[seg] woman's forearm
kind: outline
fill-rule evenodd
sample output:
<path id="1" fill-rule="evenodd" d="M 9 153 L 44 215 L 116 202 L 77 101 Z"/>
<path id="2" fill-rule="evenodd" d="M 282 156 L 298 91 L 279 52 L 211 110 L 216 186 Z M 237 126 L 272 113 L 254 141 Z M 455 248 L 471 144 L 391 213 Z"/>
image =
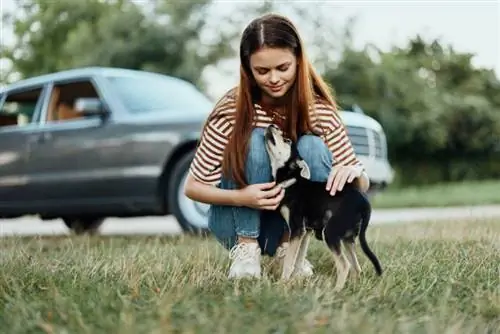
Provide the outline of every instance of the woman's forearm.
<path id="1" fill-rule="evenodd" d="M 184 194 L 189 198 L 194 201 L 200 202 L 212 205 L 224 205 L 241 206 L 240 200 L 240 190 L 235 190 L 221 189 L 217 187 L 201 183 L 196 180 L 190 175 L 188 175 L 184 190 Z"/>

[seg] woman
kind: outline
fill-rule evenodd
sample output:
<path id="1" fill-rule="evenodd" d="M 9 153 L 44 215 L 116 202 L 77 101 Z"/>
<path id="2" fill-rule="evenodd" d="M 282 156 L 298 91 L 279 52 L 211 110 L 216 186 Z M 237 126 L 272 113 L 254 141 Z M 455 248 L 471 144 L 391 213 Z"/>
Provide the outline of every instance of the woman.
<path id="1" fill-rule="evenodd" d="M 299 153 L 309 166 L 312 180 L 327 181 L 327 189 L 332 195 L 341 190 L 346 182 L 354 182 L 363 191 L 368 190 L 369 182 L 361 164 L 357 159 L 337 111 L 336 105 L 327 86 L 315 72 L 306 56 L 302 42 L 294 25 L 286 17 L 270 14 L 256 19 L 249 24 L 243 33 L 240 46 L 240 81 L 238 87 L 229 91 L 221 98 L 208 118 L 185 185 L 185 195 L 193 200 L 210 204 L 209 228 L 219 242 L 229 250 L 232 261 L 228 278 L 257 277 L 261 275 L 260 259 L 263 254 L 283 258 L 288 242 L 288 230 L 285 222 L 275 210 L 284 195 L 284 191 L 272 182 L 270 163 L 264 144 L 264 129 L 272 123 L 277 124 L 288 137 L 297 142 Z M 297 275 L 308 276 L 313 275 L 310 263 L 306 260 L 298 265 Z"/>

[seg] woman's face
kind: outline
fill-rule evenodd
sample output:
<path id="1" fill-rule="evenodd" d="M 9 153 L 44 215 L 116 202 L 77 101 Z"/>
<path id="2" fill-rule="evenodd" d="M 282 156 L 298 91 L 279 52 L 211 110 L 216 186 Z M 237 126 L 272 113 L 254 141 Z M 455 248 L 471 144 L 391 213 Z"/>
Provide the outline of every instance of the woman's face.
<path id="1" fill-rule="evenodd" d="M 297 60 L 294 54 L 291 50 L 284 48 L 272 48 L 264 47 L 250 56 L 250 66 L 254 77 L 259 88 L 267 95 L 272 98 L 279 98 L 285 95 L 293 84 L 295 80 L 297 71 Z"/>

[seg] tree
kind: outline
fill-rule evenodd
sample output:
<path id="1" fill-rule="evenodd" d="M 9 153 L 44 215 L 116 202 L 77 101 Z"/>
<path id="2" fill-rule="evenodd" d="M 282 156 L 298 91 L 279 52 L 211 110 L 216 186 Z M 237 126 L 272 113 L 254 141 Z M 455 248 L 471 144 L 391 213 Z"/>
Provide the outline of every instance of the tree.
<path id="1" fill-rule="evenodd" d="M 408 41 L 407 45 L 383 52 L 371 46 L 357 50 L 347 43 L 340 60 L 324 72 L 325 77 L 335 88 L 337 97 L 343 107 L 349 108 L 354 103 L 359 104 L 366 113 L 379 121 L 383 126 L 388 138 L 389 154 L 392 164 L 410 166 L 416 170 L 417 165 L 427 166 L 436 165 L 440 170 L 442 179 L 460 178 L 465 172 L 455 172 L 453 167 L 457 161 L 475 161 L 487 159 L 499 159 L 498 144 L 500 136 L 500 83 L 492 70 L 475 68 L 472 64 L 472 55 L 456 52 L 453 48 L 444 46 L 437 40 L 427 42 L 417 36 Z M 477 165 L 469 163 L 471 169 Z"/>
<path id="2" fill-rule="evenodd" d="M 68 0 L 54 1 L 32 0 L 16 0 L 17 8 L 13 13 L 7 13 L 7 22 L 13 25 L 16 42 L 12 47 L 3 46 L 3 57 L 11 60 L 13 64 L 13 71 L 19 72 L 23 77 L 56 71 L 60 69 L 61 55 L 68 36 L 75 27 L 81 22 L 95 22 L 98 17 L 106 15 L 111 8 L 111 5 L 98 0 L 80 1 L 76 2 Z"/>
<path id="3" fill-rule="evenodd" d="M 10 22 L 14 25 L 17 44 L 4 50 L 3 56 L 12 61 L 14 70 L 26 77 L 82 66 L 106 66 L 155 71 L 180 77 L 201 86 L 201 73 L 206 65 L 215 63 L 220 59 L 231 56 L 234 52 L 229 43 L 234 37 L 235 30 L 226 34 L 222 34 L 211 43 L 203 43 L 207 25 L 205 17 L 211 6 L 211 0 L 173 2 L 166 0 L 158 0 L 143 8 L 128 0 L 105 1 L 97 0 L 80 1 L 68 0 L 49 1 L 41 0 L 18 0 L 19 11 L 10 14 Z"/>

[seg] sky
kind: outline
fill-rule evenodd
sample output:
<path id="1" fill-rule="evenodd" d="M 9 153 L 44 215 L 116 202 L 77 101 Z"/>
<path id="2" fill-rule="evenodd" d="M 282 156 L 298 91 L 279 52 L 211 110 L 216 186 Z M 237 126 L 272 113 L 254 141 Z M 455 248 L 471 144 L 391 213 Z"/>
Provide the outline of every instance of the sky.
<path id="1" fill-rule="evenodd" d="M 450 44 L 458 51 L 475 53 L 474 65 L 494 68 L 500 78 L 500 0 L 486 0 L 464 1 L 454 0 L 442 1 L 380 0 L 320 1 L 290 0 L 296 2 L 313 3 L 317 6 L 322 6 L 322 10 L 329 15 L 331 13 L 333 23 L 342 25 L 350 16 L 355 15 L 357 19 L 354 39 L 355 45 L 360 46 L 370 42 L 383 49 L 387 49 L 392 45 L 402 45 L 411 37 L 419 33 L 425 37 L 432 38 L 439 38 L 446 44 Z M 213 78 L 208 94 L 214 96 L 221 94 L 231 86 L 237 82 L 238 66 L 237 62 L 230 62 L 226 64 L 224 72 L 212 69 L 205 73 Z M 217 0 L 220 11 L 234 12 L 234 6 L 229 0 Z M 13 7 L 14 0 L 0 0 L 0 11 Z M 9 32 L 2 26 L 1 38 L 9 38 Z M 234 0 L 241 4 L 243 0 Z M 301 25 L 297 23 L 300 32 Z M 254 2 L 259 0 L 245 0 Z M 148 0 L 135 0 L 139 2 Z"/>

